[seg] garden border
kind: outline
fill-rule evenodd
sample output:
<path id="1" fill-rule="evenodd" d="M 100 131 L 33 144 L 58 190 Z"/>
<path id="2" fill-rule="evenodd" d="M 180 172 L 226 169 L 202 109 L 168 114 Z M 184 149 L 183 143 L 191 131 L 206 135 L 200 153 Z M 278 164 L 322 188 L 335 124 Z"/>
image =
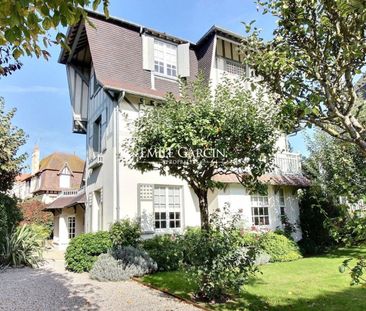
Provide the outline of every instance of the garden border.
<path id="1" fill-rule="evenodd" d="M 166 290 L 162 289 L 150 284 L 145 283 L 140 279 L 136 277 L 133 277 L 132 280 L 142 285 L 150 288 L 164 293 L 172 297 L 180 300 L 181 301 L 194 306 L 202 310 L 209 311 L 211 310 L 209 309 L 208 309 L 192 301 L 179 296 L 169 292 Z"/>

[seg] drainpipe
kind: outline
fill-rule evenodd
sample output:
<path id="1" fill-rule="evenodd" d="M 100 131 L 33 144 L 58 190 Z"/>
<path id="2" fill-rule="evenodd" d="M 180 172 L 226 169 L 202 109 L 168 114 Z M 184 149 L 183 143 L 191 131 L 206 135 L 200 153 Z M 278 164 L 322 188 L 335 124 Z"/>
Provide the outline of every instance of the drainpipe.
<path id="1" fill-rule="evenodd" d="M 116 179 L 116 214 L 117 220 L 119 220 L 121 215 L 120 214 L 120 151 L 119 153 L 120 147 L 120 141 L 119 134 L 120 136 L 119 115 L 119 105 L 120 101 L 122 101 L 125 96 L 125 91 L 121 91 L 121 95 L 117 100 L 115 109 L 116 109 L 115 117 L 116 119 L 115 126 L 116 136 L 115 134 L 116 139 L 115 148 L 115 161 L 116 167 L 115 165 Z"/>

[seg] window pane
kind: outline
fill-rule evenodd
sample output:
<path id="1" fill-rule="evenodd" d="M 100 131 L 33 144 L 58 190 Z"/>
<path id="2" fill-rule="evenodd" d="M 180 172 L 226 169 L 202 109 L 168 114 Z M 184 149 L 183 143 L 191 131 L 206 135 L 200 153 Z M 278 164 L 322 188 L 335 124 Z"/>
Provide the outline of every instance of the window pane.
<path id="1" fill-rule="evenodd" d="M 180 222 L 178 219 L 176 222 L 176 228 L 180 228 Z"/>
<path id="2" fill-rule="evenodd" d="M 166 214 L 164 211 L 163 214 L 162 212 L 160 216 L 162 220 L 165 220 L 166 218 Z"/>
<path id="3" fill-rule="evenodd" d="M 159 229 L 160 227 L 160 222 L 159 221 L 155 221 L 155 228 Z"/>
<path id="4" fill-rule="evenodd" d="M 166 221 L 164 220 L 165 221 L 161 221 L 161 228 L 164 229 L 166 228 Z"/>

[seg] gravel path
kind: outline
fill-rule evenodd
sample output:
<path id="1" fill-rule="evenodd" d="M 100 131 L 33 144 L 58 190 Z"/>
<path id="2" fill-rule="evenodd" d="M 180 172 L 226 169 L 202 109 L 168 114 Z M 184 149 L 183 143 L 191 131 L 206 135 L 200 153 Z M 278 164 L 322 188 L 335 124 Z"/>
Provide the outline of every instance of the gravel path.
<path id="1" fill-rule="evenodd" d="M 48 261 L 43 267 L 36 269 L 25 268 L 13 269 L 8 269 L 0 273 L 0 310 L 12 311 L 25 310 L 29 311 L 76 310 L 157 310 L 167 311 L 174 310 L 199 310 L 193 306 L 187 304 L 158 291 L 146 287 L 134 281 L 118 282 L 99 282 L 90 279 L 87 273 L 77 274 L 65 271 L 63 260 L 58 259 L 48 260 Z"/>

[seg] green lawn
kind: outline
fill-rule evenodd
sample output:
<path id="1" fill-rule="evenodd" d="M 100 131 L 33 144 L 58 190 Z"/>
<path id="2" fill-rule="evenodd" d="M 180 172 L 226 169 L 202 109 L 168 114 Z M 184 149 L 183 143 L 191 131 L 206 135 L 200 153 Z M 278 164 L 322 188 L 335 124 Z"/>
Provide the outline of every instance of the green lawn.
<path id="1" fill-rule="evenodd" d="M 359 286 L 350 286 L 350 279 L 348 273 L 342 274 L 338 272 L 338 268 L 343 259 L 356 255 L 366 255 L 366 247 L 362 248 L 340 249 L 323 256 L 308 258 L 286 263 L 274 263 L 259 267 L 263 274 L 253 278 L 245 288 L 244 292 L 238 298 L 233 301 L 208 307 L 218 310 L 274 310 L 278 311 L 286 310 L 297 311 L 301 310 L 342 311 L 366 311 L 366 288 Z M 191 288 L 181 272 L 164 272 L 143 277 L 143 282 L 168 291 L 179 296 L 189 299 L 191 295 Z"/>

